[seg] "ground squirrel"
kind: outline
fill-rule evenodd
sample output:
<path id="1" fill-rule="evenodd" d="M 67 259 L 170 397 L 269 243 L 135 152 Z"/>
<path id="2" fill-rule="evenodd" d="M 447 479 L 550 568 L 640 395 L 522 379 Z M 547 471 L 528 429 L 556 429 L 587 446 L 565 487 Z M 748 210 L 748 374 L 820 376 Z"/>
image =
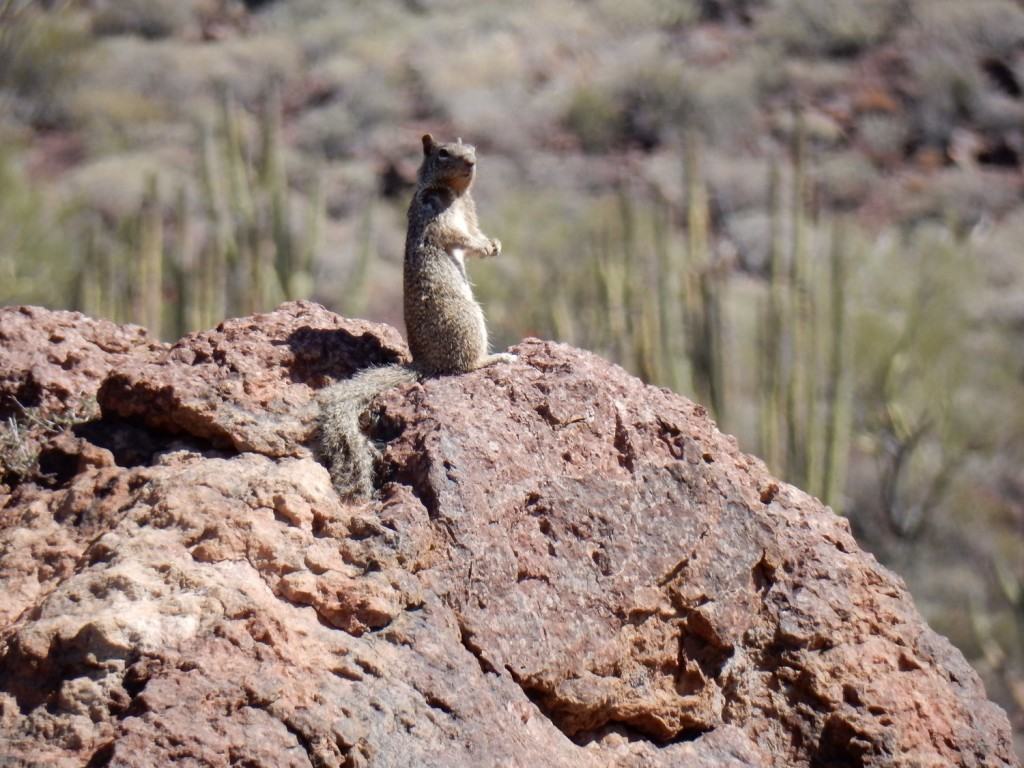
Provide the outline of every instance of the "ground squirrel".
<path id="1" fill-rule="evenodd" d="M 498 362 L 515 360 L 514 354 L 489 354 L 487 331 L 483 311 L 475 299 L 465 270 L 465 256 L 494 256 L 501 252 L 500 240 L 487 237 L 479 230 L 474 203 L 469 191 L 475 174 L 476 158 L 475 148 L 459 140 L 454 143 L 436 143 L 430 134 L 423 136 L 423 160 L 408 214 L 408 226 L 404 260 L 404 313 L 412 364 L 366 369 L 326 390 L 321 399 L 320 451 L 341 496 L 356 499 L 372 495 L 375 464 L 380 452 L 364 435 L 360 423 L 373 397 L 386 389 L 427 376 L 463 373 Z"/>

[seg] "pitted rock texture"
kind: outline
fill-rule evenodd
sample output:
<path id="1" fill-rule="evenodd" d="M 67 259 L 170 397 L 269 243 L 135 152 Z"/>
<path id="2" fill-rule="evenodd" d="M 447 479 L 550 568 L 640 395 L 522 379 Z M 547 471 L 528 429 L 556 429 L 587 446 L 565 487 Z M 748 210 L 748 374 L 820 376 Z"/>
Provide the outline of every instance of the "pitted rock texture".
<path id="1" fill-rule="evenodd" d="M 406 349 L 398 332 L 387 326 L 357 320 L 347 321 L 310 302 L 293 302 L 282 311 L 224 321 L 216 329 L 187 336 L 167 350 L 165 357 L 120 365 L 102 384 L 98 397 L 104 412 L 135 420 L 150 428 L 175 433 L 186 433 L 222 447 L 274 456 L 305 455 L 303 445 L 317 416 L 314 392 L 335 377 L 348 376 L 360 367 L 401 361 Z"/>
<path id="2" fill-rule="evenodd" d="M 0 418 L 5 419 L 23 408 L 39 408 L 45 411 L 58 411 L 82 401 L 94 398 L 101 383 L 112 369 L 130 360 L 140 363 L 158 355 L 166 347 L 150 337 L 144 328 L 137 326 L 121 326 L 105 320 L 96 320 L 76 312 L 51 311 L 36 307 L 1 307 L 0 312 Z"/>
<path id="3" fill-rule="evenodd" d="M 380 499 L 356 507 L 339 502 L 325 469 L 309 453 L 315 390 L 361 366 L 402 354 L 395 332 L 338 318 L 310 304 L 289 304 L 270 314 L 237 320 L 183 340 L 157 360 L 148 348 L 109 365 L 101 391 L 102 418 L 53 439 L 50 449 L 69 459 L 58 483 L 21 482 L 0 505 L 0 765 L 95 766 L 636 766 L 1015 766 L 1008 724 L 961 655 L 923 623 L 901 581 L 858 548 L 844 521 L 798 490 L 774 479 L 687 399 L 645 385 L 591 354 L 531 339 L 518 347 L 519 362 L 399 388 L 378 397 L 370 424 L 386 446 Z M 124 443 L 150 441 L 133 454 Z"/>

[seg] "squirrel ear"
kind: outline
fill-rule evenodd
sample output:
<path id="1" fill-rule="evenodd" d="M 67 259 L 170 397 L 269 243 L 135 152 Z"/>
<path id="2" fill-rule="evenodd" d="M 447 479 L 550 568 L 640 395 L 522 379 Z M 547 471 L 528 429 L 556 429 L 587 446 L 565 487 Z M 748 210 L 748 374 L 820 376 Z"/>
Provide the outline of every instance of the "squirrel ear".
<path id="1" fill-rule="evenodd" d="M 435 143 L 432 135 L 428 133 L 422 136 L 422 142 L 424 155 L 428 155 L 433 148 Z"/>

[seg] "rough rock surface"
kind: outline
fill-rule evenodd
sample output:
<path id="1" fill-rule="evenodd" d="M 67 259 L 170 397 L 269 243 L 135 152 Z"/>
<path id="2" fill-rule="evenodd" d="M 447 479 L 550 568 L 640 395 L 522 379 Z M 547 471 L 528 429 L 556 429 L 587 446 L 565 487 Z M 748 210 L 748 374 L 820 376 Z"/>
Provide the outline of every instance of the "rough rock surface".
<path id="1" fill-rule="evenodd" d="M 316 416 L 315 391 L 334 378 L 349 376 L 360 367 L 386 364 L 402 359 L 405 349 L 399 333 L 390 327 L 358 320 L 346 321 L 314 303 L 292 303 L 288 312 L 227 320 L 212 331 L 189 335 L 170 348 L 164 356 L 118 366 L 101 387 L 98 398 L 105 413 L 133 419 L 152 429 L 192 435 L 220 446 L 272 456 L 303 455 L 303 443 Z"/>
<path id="2" fill-rule="evenodd" d="M 687 399 L 647 386 L 591 354 L 532 340 L 519 346 L 520 362 L 396 389 L 377 399 L 375 429 L 387 446 L 380 499 L 361 506 L 343 505 L 310 451 L 314 392 L 333 377 L 401 354 L 396 334 L 384 327 L 342 320 L 311 304 L 289 304 L 270 314 L 230 322 L 161 351 L 140 343 L 80 384 L 88 389 L 102 376 L 100 419 L 53 438 L 47 450 L 66 459 L 46 484 L 24 480 L 0 502 L 0 765 L 9 766 L 229 766 L 1015 766 L 1008 725 L 960 654 L 923 623 L 901 581 L 858 548 L 843 520 L 799 490 L 775 480 Z M 33 310 L 38 331 L 67 322 L 67 316 Z M 4 382 L 29 375 L 5 359 Z M 0 334 L 9 334 L 10 312 L 0 315 Z"/>
<path id="3" fill-rule="evenodd" d="M 1 307 L 0 315 L 0 418 L 6 418 L 22 408 L 40 408 L 51 411 L 66 408 L 78 401 L 94 398 L 99 385 L 112 369 L 132 359 L 140 362 L 158 354 L 165 346 L 149 337 L 145 328 L 137 326 L 120 326 L 108 321 L 89 318 L 79 313 L 47 310 L 36 307 Z"/>

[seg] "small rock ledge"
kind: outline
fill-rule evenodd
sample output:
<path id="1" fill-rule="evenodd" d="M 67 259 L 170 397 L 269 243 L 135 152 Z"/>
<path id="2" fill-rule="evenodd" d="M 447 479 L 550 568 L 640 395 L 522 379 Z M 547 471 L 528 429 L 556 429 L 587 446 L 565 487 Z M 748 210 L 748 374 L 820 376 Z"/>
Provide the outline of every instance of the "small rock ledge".
<path id="1" fill-rule="evenodd" d="M 529 340 L 518 346 L 519 363 L 397 388 L 377 398 L 375 428 L 387 443 L 378 501 L 356 506 L 341 503 L 313 452 L 317 390 L 360 368 L 402 359 L 407 352 L 394 328 L 334 316 L 314 303 L 297 302 L 164 345 L 135 328 L 34 308 L 0 308 L 0 419 L 35 409 L 21 437 L 40 452 L 35 469 L 0 484 L 0 762 L 5 766 L 163 766 L 179 761 L 208 766 L 810 766 L 1016 766 L 1006 715 L 987 700 L 978 678 L 956 649 L 925 626 L 901 580 L 859 549 L 844 520 L 804 493 L 771 477 L 759 460 L 745 455 L 690 400 L 644 384 L 598 357 L 563 345 Z M 46 416 L 95 399 L 99 415 L 62 431 L 42 428 Z"/>

